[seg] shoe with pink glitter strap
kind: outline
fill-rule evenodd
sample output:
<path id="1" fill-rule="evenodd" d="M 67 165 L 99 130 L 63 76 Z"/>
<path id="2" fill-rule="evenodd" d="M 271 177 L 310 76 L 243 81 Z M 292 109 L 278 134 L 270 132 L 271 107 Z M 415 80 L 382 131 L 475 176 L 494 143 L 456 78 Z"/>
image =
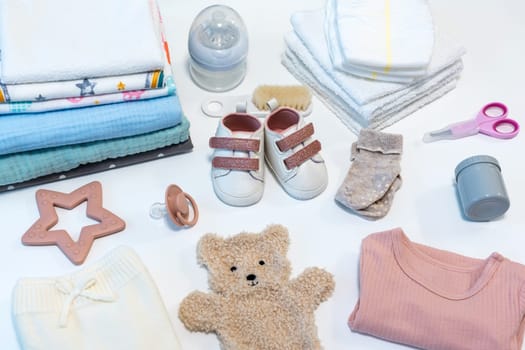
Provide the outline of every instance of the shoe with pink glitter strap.
<path id="1" fill-rule="evenodd" d="M 248 206 L 256 203 L 261 199 L 264 189 L 264 166 L 262 154 L 264 148 L 263 125 L 257 118 L 249 114 L 239 113 L 234 113 L 223 117 L 219 123 L 215 136 L 210 138 L 209 144 L 214 150 L 212 162 L 212 181 L 215 193 L 224 203 L 234 206 Z"/>
<path id="2" fill-rule="evenodd" d="M 328 178 L 324 161 L 320 154 L 321 146 L 320 141 L 312 139 L 314 128 L 312 123 L 305 124 L 302 116 L 295 110 L 288 108 L 280 108 L 269 115 L 265 122 L 265 156 L 267 164 L 271 168 L 277 179 L 288 194 L 297 199 L 310 199 L 322 193 L 327 186 Z"/>

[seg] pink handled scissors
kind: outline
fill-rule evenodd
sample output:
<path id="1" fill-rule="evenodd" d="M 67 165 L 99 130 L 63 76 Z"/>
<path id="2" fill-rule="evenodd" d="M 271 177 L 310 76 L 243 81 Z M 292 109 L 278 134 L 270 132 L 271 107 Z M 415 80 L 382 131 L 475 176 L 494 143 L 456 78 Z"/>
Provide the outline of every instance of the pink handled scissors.
<path id="1" fill-rule="evenodd" d="M 430 142 L 445 139 L 455 139 L 482 133 L 489 136 L 502 139 L 509 139 L 515 137 L 519 131 L 519 124 L 513 119 L 507 118 L 508 110 L 505 104 L 498 102 L 493 102 L 484 106 L 478 113 L 474 119 L 452 124 L 442 129 L 426 133 L 422 139 L 426 142 Z"/>

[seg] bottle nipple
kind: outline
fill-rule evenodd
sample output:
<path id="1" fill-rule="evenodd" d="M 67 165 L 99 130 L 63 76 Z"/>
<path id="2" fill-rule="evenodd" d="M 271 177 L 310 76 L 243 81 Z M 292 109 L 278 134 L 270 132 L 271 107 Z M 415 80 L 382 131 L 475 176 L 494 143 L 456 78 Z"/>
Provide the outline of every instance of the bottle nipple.
<path id="1" fill-rule="evenodd" d="M 228 49 L 235 45 L 238 41 L 239 35 L 239 31 L 233 23 L 227 21 L 226 16 L 222 10 L 218 9 L 213 12 L 211 16 L 211 22 L 206 26 L 203 29 L 200 36 L 203 45 L 213 49 L 222 50 Z"/>

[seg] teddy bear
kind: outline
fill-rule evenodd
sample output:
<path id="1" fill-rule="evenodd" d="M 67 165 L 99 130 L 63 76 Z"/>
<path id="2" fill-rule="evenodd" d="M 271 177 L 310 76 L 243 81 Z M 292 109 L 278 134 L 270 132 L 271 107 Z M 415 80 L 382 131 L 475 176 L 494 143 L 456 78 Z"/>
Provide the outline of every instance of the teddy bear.
<path id="1" fill-rule="evenodd" d="M 274 224 L 267 227 L 260 233 L 242 232 L 225 239 L 215 234 L 208 233 L 199 240 L 197 247 L 198 262 L 207 268 L 210 293 L 195 291 L 191 293 L 182 300 L 179 310 L 179 317 L 187 329 L 194 332 L 215 333 L 218 337 L 223 350 L 314 350 L 322 349 L 317 333 L 314 312 L 319 305 L 330 297 L 335 287 L 333 276 L 329 272 L 315 267 L 308 268 L 295 278 L 290 280 L 291 266 L 286 256 L 289 245 L 288 230 L 283 226 Z"/>

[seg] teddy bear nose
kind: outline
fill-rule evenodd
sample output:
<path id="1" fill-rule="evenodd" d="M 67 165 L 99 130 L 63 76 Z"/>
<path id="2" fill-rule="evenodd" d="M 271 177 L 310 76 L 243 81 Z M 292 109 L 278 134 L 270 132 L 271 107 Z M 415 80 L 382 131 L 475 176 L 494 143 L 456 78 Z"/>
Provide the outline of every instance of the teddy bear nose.
<path id="1" fill-rule="evenodd" d="M 248 276 L 246 277 L 248 281 L 252 281 L 256 279 L 256 275 L 252 274 L 248 274 L 250 275 L 246 275 Z"/>

